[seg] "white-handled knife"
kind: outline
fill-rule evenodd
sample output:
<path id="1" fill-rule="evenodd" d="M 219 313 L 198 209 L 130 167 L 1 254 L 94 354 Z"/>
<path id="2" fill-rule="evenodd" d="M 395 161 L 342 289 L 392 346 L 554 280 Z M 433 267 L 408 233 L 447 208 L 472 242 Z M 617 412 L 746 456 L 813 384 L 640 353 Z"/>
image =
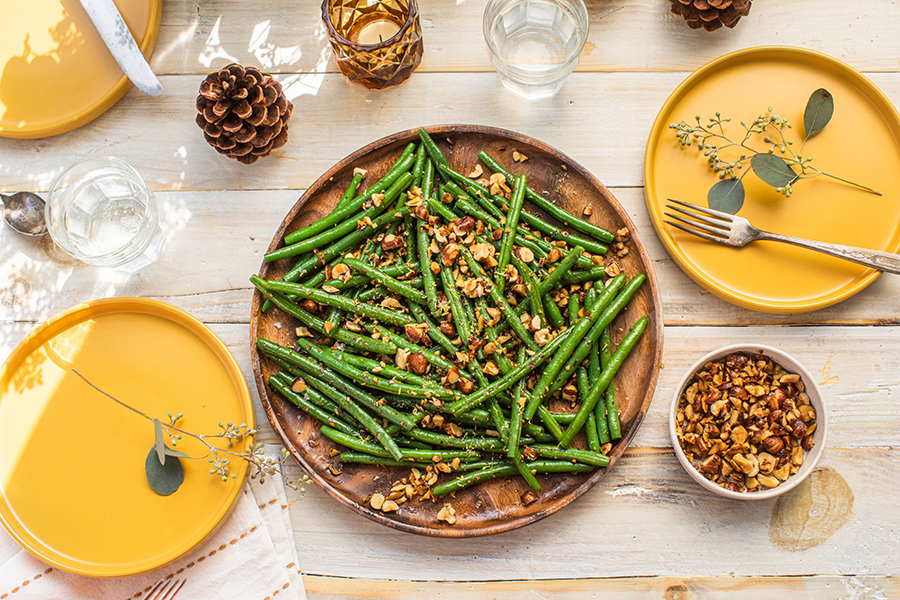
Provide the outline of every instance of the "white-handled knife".
<path id="1" fill-rule="evenodd" d="M 114 58 L 126 76 L 142 91 L 151 96 L 158 96 L 162 94 L 163 88 L 144 56 L 116 6 L 112 0 L 79 0 L 81 4 Z"/>

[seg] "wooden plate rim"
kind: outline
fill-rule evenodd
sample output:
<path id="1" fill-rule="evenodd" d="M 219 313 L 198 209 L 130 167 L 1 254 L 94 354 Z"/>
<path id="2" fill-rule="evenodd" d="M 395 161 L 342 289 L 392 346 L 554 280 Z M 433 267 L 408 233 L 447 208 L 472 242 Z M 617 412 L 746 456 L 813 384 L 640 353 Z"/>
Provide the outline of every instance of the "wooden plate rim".
<path id="1" fill-rule="evenodd" d="M 493 525 L 470 529 L 430 528 L 395 520 L 386 514 L 376 511 L 349 498 L 336 488 L 310 464 L 285 430 L 270 400 L 267 386 L 262 376 L 260 354 L 256 347 L 259 315 L 263 297 L 258 290 L 254 290 L 251 309 L 250 332 L 251 359 L 255 380 L 266 415 L 284 445 L 316 484 L 337 501 L 369 519 L 393 529 L 428 536 L 454 538 L 472 537 L 505 532 L 533 523 L 558 511 L 582 495 L 610 470 L 622 455 L 640 426 L 649 407 L 658 378 L 664 342 L 662 306 L 658 282 L 648 253 L 631 218 L 612 193 L 592 173 L 557 149 L 533 138 L 513 131 L 487 126 L 466 124 L 425 126 L 424 130 L 434 137 L 450 134 L 471 133 L 483 134 L 529 144 L 557 158 L 571 170 L 573 169 L 596 189 L 612 207 L 632 233 L 632 241 L 641 258 L 654 307 L 653 313 L 647 315 L 652 320 L 647 332 L 657 341 L 646 395 L 629 428 L 611 453 L 609 466 L 595 470 L 580 484 L 544 510 Z M 289 226 L 309 199 L 334 176 L 368 154 L 392 144 L 418 140 L 418 127 L 386 136 L 363 147 L 340 160 L 308 187 L 285 217 L 269 245 L 267 252 L 279 248 Z M 258 276 L 265 278 L 270 264 L 263 261 Z"/>

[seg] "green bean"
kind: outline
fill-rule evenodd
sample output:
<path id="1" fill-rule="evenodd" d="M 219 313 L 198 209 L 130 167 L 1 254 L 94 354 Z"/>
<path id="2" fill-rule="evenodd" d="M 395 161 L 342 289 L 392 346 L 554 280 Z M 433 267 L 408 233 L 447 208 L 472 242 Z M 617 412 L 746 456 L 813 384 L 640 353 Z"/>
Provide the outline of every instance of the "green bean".
<path id="1" fill-rule="evenodd" d="M 496 286 L 490 286 L 488 291 L 491 298 L 496 306 L 506 318 L 512 328 L 526 346 L 537 352 L 541 348 L 534 340 L 533 336 L 528 332 L 524 325 L 518 318 L 501 293 Z M 461 246 L 460 251 L 473 274 L 479 275 L 488 280 L 489 278 L 480 265 L 474 258 L 468 248 Z"/>
<path id="2" fill-rule="evenodd" d="M 413 177 L 412 188 L 420 187 L 424 173 L 424 168 L 427 157 L 427 152 L 424 145 L 420 144 L 416 152 L 414 165 L 412 171 Z"/>
<path id="3" fill-rule="evenodd" d="M 456 220 L 459 216 L 448 206 L 437 200 L 432 199 L 425 202 L 426 207 L 430 214 L 435 214 L 443 218 L 448 221 Z"/>
<path id="4" fill-rule="evenodd" d="M 557 329 L 564 327 L 566 323 L 556 303 L 550 297 L 545 304 L 545 314 L 551 326 Z"/>
<path id="5" fill-rule="evenodd" d="M 435 166 L 433 161 L 429 158 L 427 159 L 424 169 L 422 185 L 422 196 L 427 200 L 431 198 L 434 185 Z"/>
<path id="6" fill-rule="evenodd" d="M 468 345 L 472 337 L 472 329 L 465 311 L 450 267 L 442 265 L 440 273 L 444 293 L 447 298 L 451 311 L 457 332 L 465 347 Z"/>
<path id="7" fill-rule="evenodd" d="M 508 463 L 501 463 L 496 466 L 468 473 L 453 480 L 435 486 L 432 490 L 434 497 L 440 497 L 458 491 L 476 483 L 500 477 L 505 477 L 517 474 L 518 472 L 514 464 Z M 534 461 L 527 464 L 528 468 L 539 473 L 584 472 L 591 471 L 592 467 L 588 465 L 556 461 Z"/>
<path id="8" fill-rule="evenodd" d="M 332 211 L 333 212 L 350 202 L 355 196 L 359 185 L 362 181 L 364 177 L 363 172 L 355 172 L 353 175 L 351 180 L 342 196 Z"/>
<path id="9" fill-rule="evenodd" d="M 558 352 L 544 369 L 540 379 L 534 388 L 526 406 L 524 413 L 525 418 L 529 420 L 533 417 L 538 407 L 544 399 L 549 396 L 551 386 L 579 345 L 591 327 L 606 313 L 591 306 L 589 313 L 572 324 L 568 331 L 572 332 L 568 342 L 562 346 Z M 604 290 L 597 302 L 599 304 L 612 298 L 618 287 L 610 286 Z M 569 366 L 570 370 L 565 372 L 574 374 L 574 367 Z M 624 281 L 624 276 L 620 274 L 619 282 Z"/>
<path id="10" fill-rule="evenodd" d="M 387 275 L 378 269 L 357 259 L 349 257 L 345 257 L 343 262 L 353 269 L 363 273 L 393 292 L 402 296 L 413 302 L 425 304 L 426 300 L 424 293 L 401 281 Z"/>
<path id="11" fill-rule="evenodd" d="M 510 426 L 507 444 L 507 456 L 512 458 L 518 454 L 519 442 L 523 426 L 522 411 L 524 407 L 525 401 L 523 394 L 526 378 L 521 378 L 516 385 L 510 416 Z M 522 363 L 526 355 L 524 347 L 519 350 L 517 362 Z M 508 371 L 509 369 L 504 370 L 504 372 Z M 508 360 L 506 366 L 508 367 Z"/>
<path id="12" fill-rule="evenodd" d="M 348 202 L 322 219 L 285 236 L 284 240 L 285 246 L 291 246 L 314 236 L 319 233 L 346 221 L 358 213 L 360 209 L 374 194 L 387 190 L 381 207 L 385 208 L 412 182 L 413 176 L 407 172 L 415 160 L 410 156 L 401 161 L 393 168 L 378 182 L 359 196 Z M 340 236 L 334 236 L 334 240 Z M 405 180 L 405 184 L 400 183 Z"/>
<path id="13" fill-rule="evenodd" d="M 605 268 L 601 266 L 598 266 L 587 269 L 569 272 L 562 281 L 563 284 L 576 284 L 603 279 L 606 275 Z"/>
<path id="14" fill-rule="evenodd" d="M 604 395 L 605 403 L 598 402 L 598 412 L 601 404 L 605 405 L 606 420 L 608 426 L 609 436 L 611 440 L 616 440 L 622 437 L 614 381 L 611 381 Z M 611 341 L 610 328 L 608 327 L 603 330 L 600 339 L 600 357 L 601 367 L 605 369 L 609 368 L 612 360 L 612 345 Z"/>
<path id="15" fill-rule="evenodd" d="M 385 213 L 374 219 L 372 228 L 364 227 L 353 232 L 341 239 L 336 241 L 323 250 L 304 260 L 299 261 L 283 278 L 284 281 L 293 282 L 297 281 L 319 265 L 325 264 L 379 231 L 383 227 L 402 218 L 405 214 L 409 213 L 409 207 L 404 206 L 394 211 Z"/>
<path id="16" fill-rule="evenodd" d="M 541 420 L 546 428 L 557 441 L 563 438 L 564 434 L 558 423 L 550 412 L 548 408 L 542 405 L 539 405 L 536 410 L 536 414 Z"/>
<path id="17" fill-rule="evenodd" d="M 504 450 L 505 444 L 501 439 L 490 437 L 477 437 L 473 436 L 457 437 L 441 433 L 415 428 L 406 432 L 407 435 L 415 439 L 429 443 L 436 446 L 464 448 L 470 450 L 481 450 L 498 452 Z"/>
<path id="18" fill-rule="evenodd" d="M 529 266 L 513 254 L 512 261 L 516 268 L 523 277 L 528 291 L 528 297 L 531 301 L 531 305 L 533 313 L 540 318 L 540 328 L 548 327 L 548 320 L 537 279 Z"/>
<path id="19" fill-rule="evenodd" d="M 519 456 L 513 456 L 512 458 L 513 464 L 517 471 L 533 490 L 540 491 L 541 487 L 534 473 L 529 467 L 529 466 L 522 461 Z"/>
<path id="20" fill-rule="evenodd" d="M 343 310 L 374 319 L 393 325 L 402 326 L 415 323 L 413 319 L 404 313 L 348 299 L 341 296 L 310 288 L 298 283 L 293 283 L 275 280 L 269 280 L 265 282 L 265 286 L 269 291 L 293 294 L 305 299 L 309 299 L 321 304 L 339 308 Z"/>
<path id="21" fill-rule="evenodd" d="M 356 435 L 356 431 L 352 427 L 318 407 L 294 392 L 286 385 L 273 376 L 269 376 L 269 384 L 275 391 L 294 404 L 303 411 L 312 416 L 324 424 L 333 427 L 349 436 Z"/>
<path id="22" fill-rule="evenodd" d="M 454 414 L 460 414 L 479 405 L 491 396 L 507 389 L 544 362 L 564 343 L 570 334 L 570 330 L 563 332 L 526 360 L 521 362 L 507 374 L 493 382 L 488 386 L 475 391 L 467 397 L 454 402 L 447 408 Z"/>
<path id="23" fill-rule="evenodd" d="M 642 273 L 632 279 L 605 308 L 602 308 L 603 312 L 600 318 L 593 326 L 574 352 L 564 368 L 563 373 L 568 374 L 572 373 L 588 355 L 592 346 L 596 344 L 602 332 L 624 308 L 640 287 L 646 278 Z M 607 291 L 612 289 L 616 284 L 621 282 L 622 273 L 608 283 L 610 283 L 601 294 L 598 304 L 602 305 L 608 297 Z M 562 376 L 557 378 L 546 395 L 551 395 L 564 386 L 570 376 Z"/>
<path id="24" fill-rule="evenodd" d="M 392 379 L 395 379 L 407 383 L 433 388 L 440 388 L 439 384 L 420 375 L 400 369 L 392 365 L 362 356 L 347 354 L 342 355 L 342 360 L 359 369 L 383 376 L 388 376 Z"/>
<path id="25" fill-rule="evenodd" d="M 630 330 L 614 353 L 608 366 L 603 371 L 598 381 L 593 382 L 593 386 L 589 395 L 582 403 L 573 422 L 566 431 L 564 437 L 558 444 L 563 447 L 568 447 L 582 427 L 587 419 L 587 415 L 594 409 L 601 396 L 612 382 L 616 373 L 630 352 L 637 343 L 647 327 L 648 317 L 641 317 Z"/>
<path id="26" fill-rule="evenodd" d="M 379 443 L 395 460 L 399 460 L 402 456 L 401 452 L 396 443 L 378 422 L 349 396 L 342 393 L 311 374 L 305 378 L 307 385 L 313 387 L 336 403 L 355 418 L 368 432 L 372 434 Z"/>
<path id="27" fill-rule="evenodd" d="M 570 326 L 575 324 L 580 317 L 579 313 L 580 311 L 580 305 L 579 298 L 577 294 L 570 294 L 568 298 L 568 303 L 567 307 L 568 311 L 568 318 Z"/>
<path id="28" fill-rule="evenodd" d="M 543 233 L 554 239 L 561 240 L 573 245 L 581 245 L 587 250 L 595 254 L 605 254 L 608 250 L 606 245 L 565 231 L 523 210 L 520 219 L 530 227 Z M 465 190 L 485 209 L 498 218 L 503 214 L 500 207 L 506 203 L 505 199 L 490 193 L 489 189 L 465 176 L 446 167 L 441 167 L 441 172 L 450 178 L 458 182 L 464 188 L 472 188 Z"/>
<path id="29" fill-rule="evenodd" d="M 335 324 L 330 330 L 326 328 L 325 321 L 309 313 L 280 294 L 269 291 L 266 282 L 254 274 L 251 278 L 251 282 L 273 302 L 279 309 L 303 322 L 306 326 L 347 344 L 362 350 L 386 354 L 392 354 L 396 352 L 396 346 L 367 336 L 358 335 L 339 327 Z"/>
<path id="30" fill-rule="evenodd" d="M 429 252 L 430 239 L 425 229 L 423 221 L 419 218 L 417 232 L 417 241 L 419 262 L 424 284 L 424 290 L 428 307 L 432 314 L 437 317 L 439 314 L 437 294 L 434 274 L 431 270 L 431 262 Z"/>
<path id="31" fill-rule="evenodd" d="M 321 434 L 331 440 L 355 451 L 376 456 L 390 457 L 390 454 L 379 445 L 364 441 L 339 431 L 323 424 L 320 428 Z M 400 447 L 400 451 L 403 459 L 409 461 L 432 463 L 434 456 L 451 456 L 456 457 L 460 455 L 451 451 L 444 452 L 424 449 L 413 449 Z M 459 458 L 471 456 L 471 453 L 465 453 Z"/>
<path id="32" fill-rule="evenodd" d="M 610 244 L 616 237 L 608 231 L 572 215 L 560 207 L 550 202 L 529 188 L 526 192 L 527 198 L 563 224 L 603 242 Z M 504 173 L 508 179 L 513 174 L 485 152 L 480 152 L 478 156 L 487 167 L 496 172 Z"/>
<path id="33" fill-rule="evenodd" d="M 351 428 L 354 435 L 359 435 L 359 432 L 362 428 L 361 424 L 351 415 L 342 409 L 330 399 L 307 387 L 307 389 L 302 398 L 311 404 L 323 410 L 327 413 L 338 418 Z M 293 393 L 293 385 L 296 378 L 299 377 L 305 380 L 306 373 L 294 365 L 290 365 L 291 368 L 280 371 L 274 375 L 275 379 L 285 386 Z"/>
<path id="34" fill-rule="evenodd" d="M 609 457 L 601 453 L 597 452 L 577 449 L 561 448 L 554 446 L 536 445 L 532 445 L 528 447 L 535 452 L 538 456 L 560 460 L 564 460 L 596 466 L 604 467 L 609 465 Z"/>
<path id="35" fill-rule="evenodd" d="M 512 251 L 515 234 L 517 230 L 519 218 L 522 209 L 527 181 L 527 177 L 523 174 L 515 175 L 509 213 L 506 217 L 506 221 L 503 225 L 503 234 L 501 240 L 501 247 L 498 259 L 498 265 L 495 269 L 495 281 L 501 295 L 505 286 L 505 269 L 509 262 Z"/>
<path id="36" fill-rule="evenodd" d="M 437 146 L 425 129 L 418 129 L 418 135 L 428 154 L 432 161 L 437 165 L 448 165 L 447 159 L 441 150 Z"/>
<path id="37" fill-rule="evenodd" d="M 269 356 L 281 358 L 297 366 L 305 372 L 321 379 L 360 402 L 368 408 L 389 421 L 397 424 L 407 430 L 416 424 L 413 419 L 371 396 L 366 392 L 349 382 L 336 372 L 321 368 L 322 363 L 263 338 L 258 338 L 257 347 Z M 297 343 L 310 345 L 301 339 Z"/>
<path id="38" fill-rule="evenodd" d="M 466 462 L 476 460 L 480 458 L 480 454 L 476 452 L 458 451 L 438 451 L 428 458 L 416 459 L 410 458 L 397 461 L 387 459 L 383 457 L 360 452 L 341 452 L 340 457 L 341 463 L 350 463 L 365 464 L 387 466 L 398 466 L 409 467 L 412 462 L 432 463 L 435 457 L 439 457 L 439 462 L 451 461 L 456 458 L 460 458 L 461 462 Z M 401 449 L 402 452 L 408 449 Z"/>
<path id="39" fill-rule="evenodd" d="M 563 425 L 567 425 L 572 423 L 576 415 L 575 413 L 566 413 L 552 412 L 550 413 L 554 418 L 558 424 Z"/>
<path id="40" fill-rule="evenodd" d="M 400 383 L 393 383 L 368 372 L 356 368 L 341 360 L 341 352 L 314 345 L 302 338 L 298 338 L 297 343 L 298 347 L 308 354 L 340 374 L 350 378 L 355 382 L 366 387 L 393 394 L 415 397 L 451 399 L 460 398 L 456 392 L 442 388 L 426 388 Z"/>
<path id="41" fill-rule="evenodd" d="M 593 415 L 593 420 L 589 417 L 585 427 L 589 445 L 592 450 L 599 451 L 599 445 L 610 442 L 609 433 L 605 411 L 605 406 L 603 402 L 598 402 Z M 579 392 L 579 398 L 583 401 L 588 397 L 590 390 L 590 380 L 588 370 L 583 367 L 579 367 L 577 371 L 577 381 Z M 593 448 L 592 438 L 596 438 L 597 448 Z M 591 435 L 591 425 L 593 425 L 594 433 Z"/>

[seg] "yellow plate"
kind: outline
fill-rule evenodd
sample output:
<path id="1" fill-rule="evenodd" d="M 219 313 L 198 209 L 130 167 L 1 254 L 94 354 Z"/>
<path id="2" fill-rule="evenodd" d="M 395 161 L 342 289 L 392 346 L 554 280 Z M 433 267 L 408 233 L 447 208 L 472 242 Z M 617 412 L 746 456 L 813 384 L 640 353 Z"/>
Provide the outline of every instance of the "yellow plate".
<path id="1" fill-rule="evenodd" d="M 15 138 L 40 138 L 67 132 L 92 120 L 114 105 L 131 88 L 131 83 L 123 74 L 81 6 L 78 0 L 7 0 L 3 5 L 3 17 L 0 23 L 0 62 L 3 66 L 0 78 L 0 136 Z M 161 0 L 114 0 L 145 57 L 149 58 L 157 39 L 161 16 Z"/>
<path id="2" fill-rule="evenodd" d="M 835 103 L 834 117 L 821 133 L 807 141 L 801 154 L 814 157 L 812 166 L 884 192 L 881 197 L 821 176 L 795 183 L 793 196 L 785 198 L 750 172 L 743 179 L 746 197 L 739 214 L 764 230 L 895 253 L 900 245 L 900 117 L 891 103 L 874 84 L 848 65 L 815 51 L 784 47 L 760 47 L 738 51 L 712 61 L 688 77 L 669 97 L 656 119 L 649 138 L 645 164 L 645 191 L 648 208 L 657 233 L 676 263 L 702 287 L 728 301 L 747 308 L 773 313 L 796 313 L 820 309 L 850 297 L 874 281 L 879 272 L 815 252 L 772 242 L 755 242 L 739 250 L 696 238 L 663 223 L 663 207 L 668 197 L 706 206 L 708 190 L 717 180 L 697 146 L 682 148 L 668 124 L 681 121 L 693 122 L 698 114 L 704 122 L 718 111 L 732 119 L 726 132 L 740 139 L 740 120 L 751 121 L 771 107 L 794 125 L 787 137 L 799 145 L 803 135 L 803 114 L 810 94 L 820 87 L 832 93 Z"/>
<path id="3" fill-rule="evenodd" d="M 168 411 L 185 413 L 178 425 L 192 433 L 216 434 L 219 422 L 254 423 L 251 398 L 239 367 L 222 342 L 200 322 L 183 311 L 152 299 L 114 298 L 85 303 L 60 314 L 40 326 L 18 345 L 0 371 L 0 520 L 13 537 L 39 559 L 64 570 L 89 576 L 121 576 L 144 572 L 169 563 L 196 547 L 215 531 L 232 508 L 248 470 L 244 460 L 231 460 L 236 478 L 225 482 L 210 475 L 208 461 L 182 459 L 185 475 L 183 485 L 169 497 L 156 494 L 145 480 L 144 462 L 154 443 L 154 424 L 88 387 L 71 369 L 75 369 L 106 392 L 149 415 L 166 421 Z M 176 448 L 193 456 L 204 455 L 204 445 L 186 436 Z M 242 452 L 246 440 L 231 448 Z"/>

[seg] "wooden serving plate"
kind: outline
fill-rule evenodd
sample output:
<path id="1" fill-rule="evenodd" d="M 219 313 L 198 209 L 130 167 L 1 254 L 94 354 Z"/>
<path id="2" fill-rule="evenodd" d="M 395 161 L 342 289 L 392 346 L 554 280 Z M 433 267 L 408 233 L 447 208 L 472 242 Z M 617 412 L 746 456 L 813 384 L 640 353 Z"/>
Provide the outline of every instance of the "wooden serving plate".
<path id="1" fill-rule="evenodd" d="M 663 344 L 663 321 L 658 285 L 649 256 L 629 216 L 609 191 L 593 175 L 559 151 L 527 136 L 505 130 L 473 125 L 447 125 L 426 128 L 448 157 L 451 167 L 466 174 L 476 166 L 478 152 L 484 150 L 513 171 L 527 173 L 529 185 L 575 215 L 581 215 L 585 204 L 594 206 L 589 220 L 612 231 L 627 226 L 632 233 L 629 255 L 617 261 L 629 278 L 643 271 L 648 279 L 625 311 L 613 322 L 613 342 L 617 344 L 636 320 L 645 315 L 650 318 L 648 329 L 619 372 L 615 381 L 623 426 L 623 438 L 614 446 L 609 467 L 582 474 L 538 475 L 542 488 L 537 501 L 525 507 L 520 498 L 530 487 L 519 477 L 487 481 L 434 502 L 411 500 L 395 512 L 385 514 L 370 508 L 364 501 L 375 491 L 386 493 L 392 483 L 409 475 L 409 469 L 341 463 L 330 451 L 343 449 L 320 434 L 317 422 L 267 387 L 267 379 L 278 367 L 260 355 L 255 345 L 259 336 L 293 348 L 297 321 L 276 309 L 261 313 L 262 295 L 254 293 L 251 320 L 251 352 L 255 378 L 266 414 L 287 448 L 320 487 L 341 503 L 372 520 L 402 531 L 445 537 L 465 537 L 503 532 L 532 523 L 566 506 L 594 485 L 621 457 L 648 409 L 658 374 Z M 418 141 L 417 130 L 408 130 L 380 139 L 346 157 L 319 178 L 288 213 L 269 246 L 270 251 L 281 246 L 284 235 L 327 215 L 345 190 L 356 167 L 369 170 L 365 183 L 377 182 L 410 141 Z M 264 262 L 259 274 L 264 278 L 282 278 L 293 261 Z M 454 505 L 458 521 L 452 526 L 437 520 L 437 513 L 446 501 Z M 524 163 L 512 163 L 514 149 L 529 158 Z M 540 214 L 533 205 L 526 202 L 526 210 Z M 334 476 L 326 466 L 331 465 L 341 474 Z"/>

